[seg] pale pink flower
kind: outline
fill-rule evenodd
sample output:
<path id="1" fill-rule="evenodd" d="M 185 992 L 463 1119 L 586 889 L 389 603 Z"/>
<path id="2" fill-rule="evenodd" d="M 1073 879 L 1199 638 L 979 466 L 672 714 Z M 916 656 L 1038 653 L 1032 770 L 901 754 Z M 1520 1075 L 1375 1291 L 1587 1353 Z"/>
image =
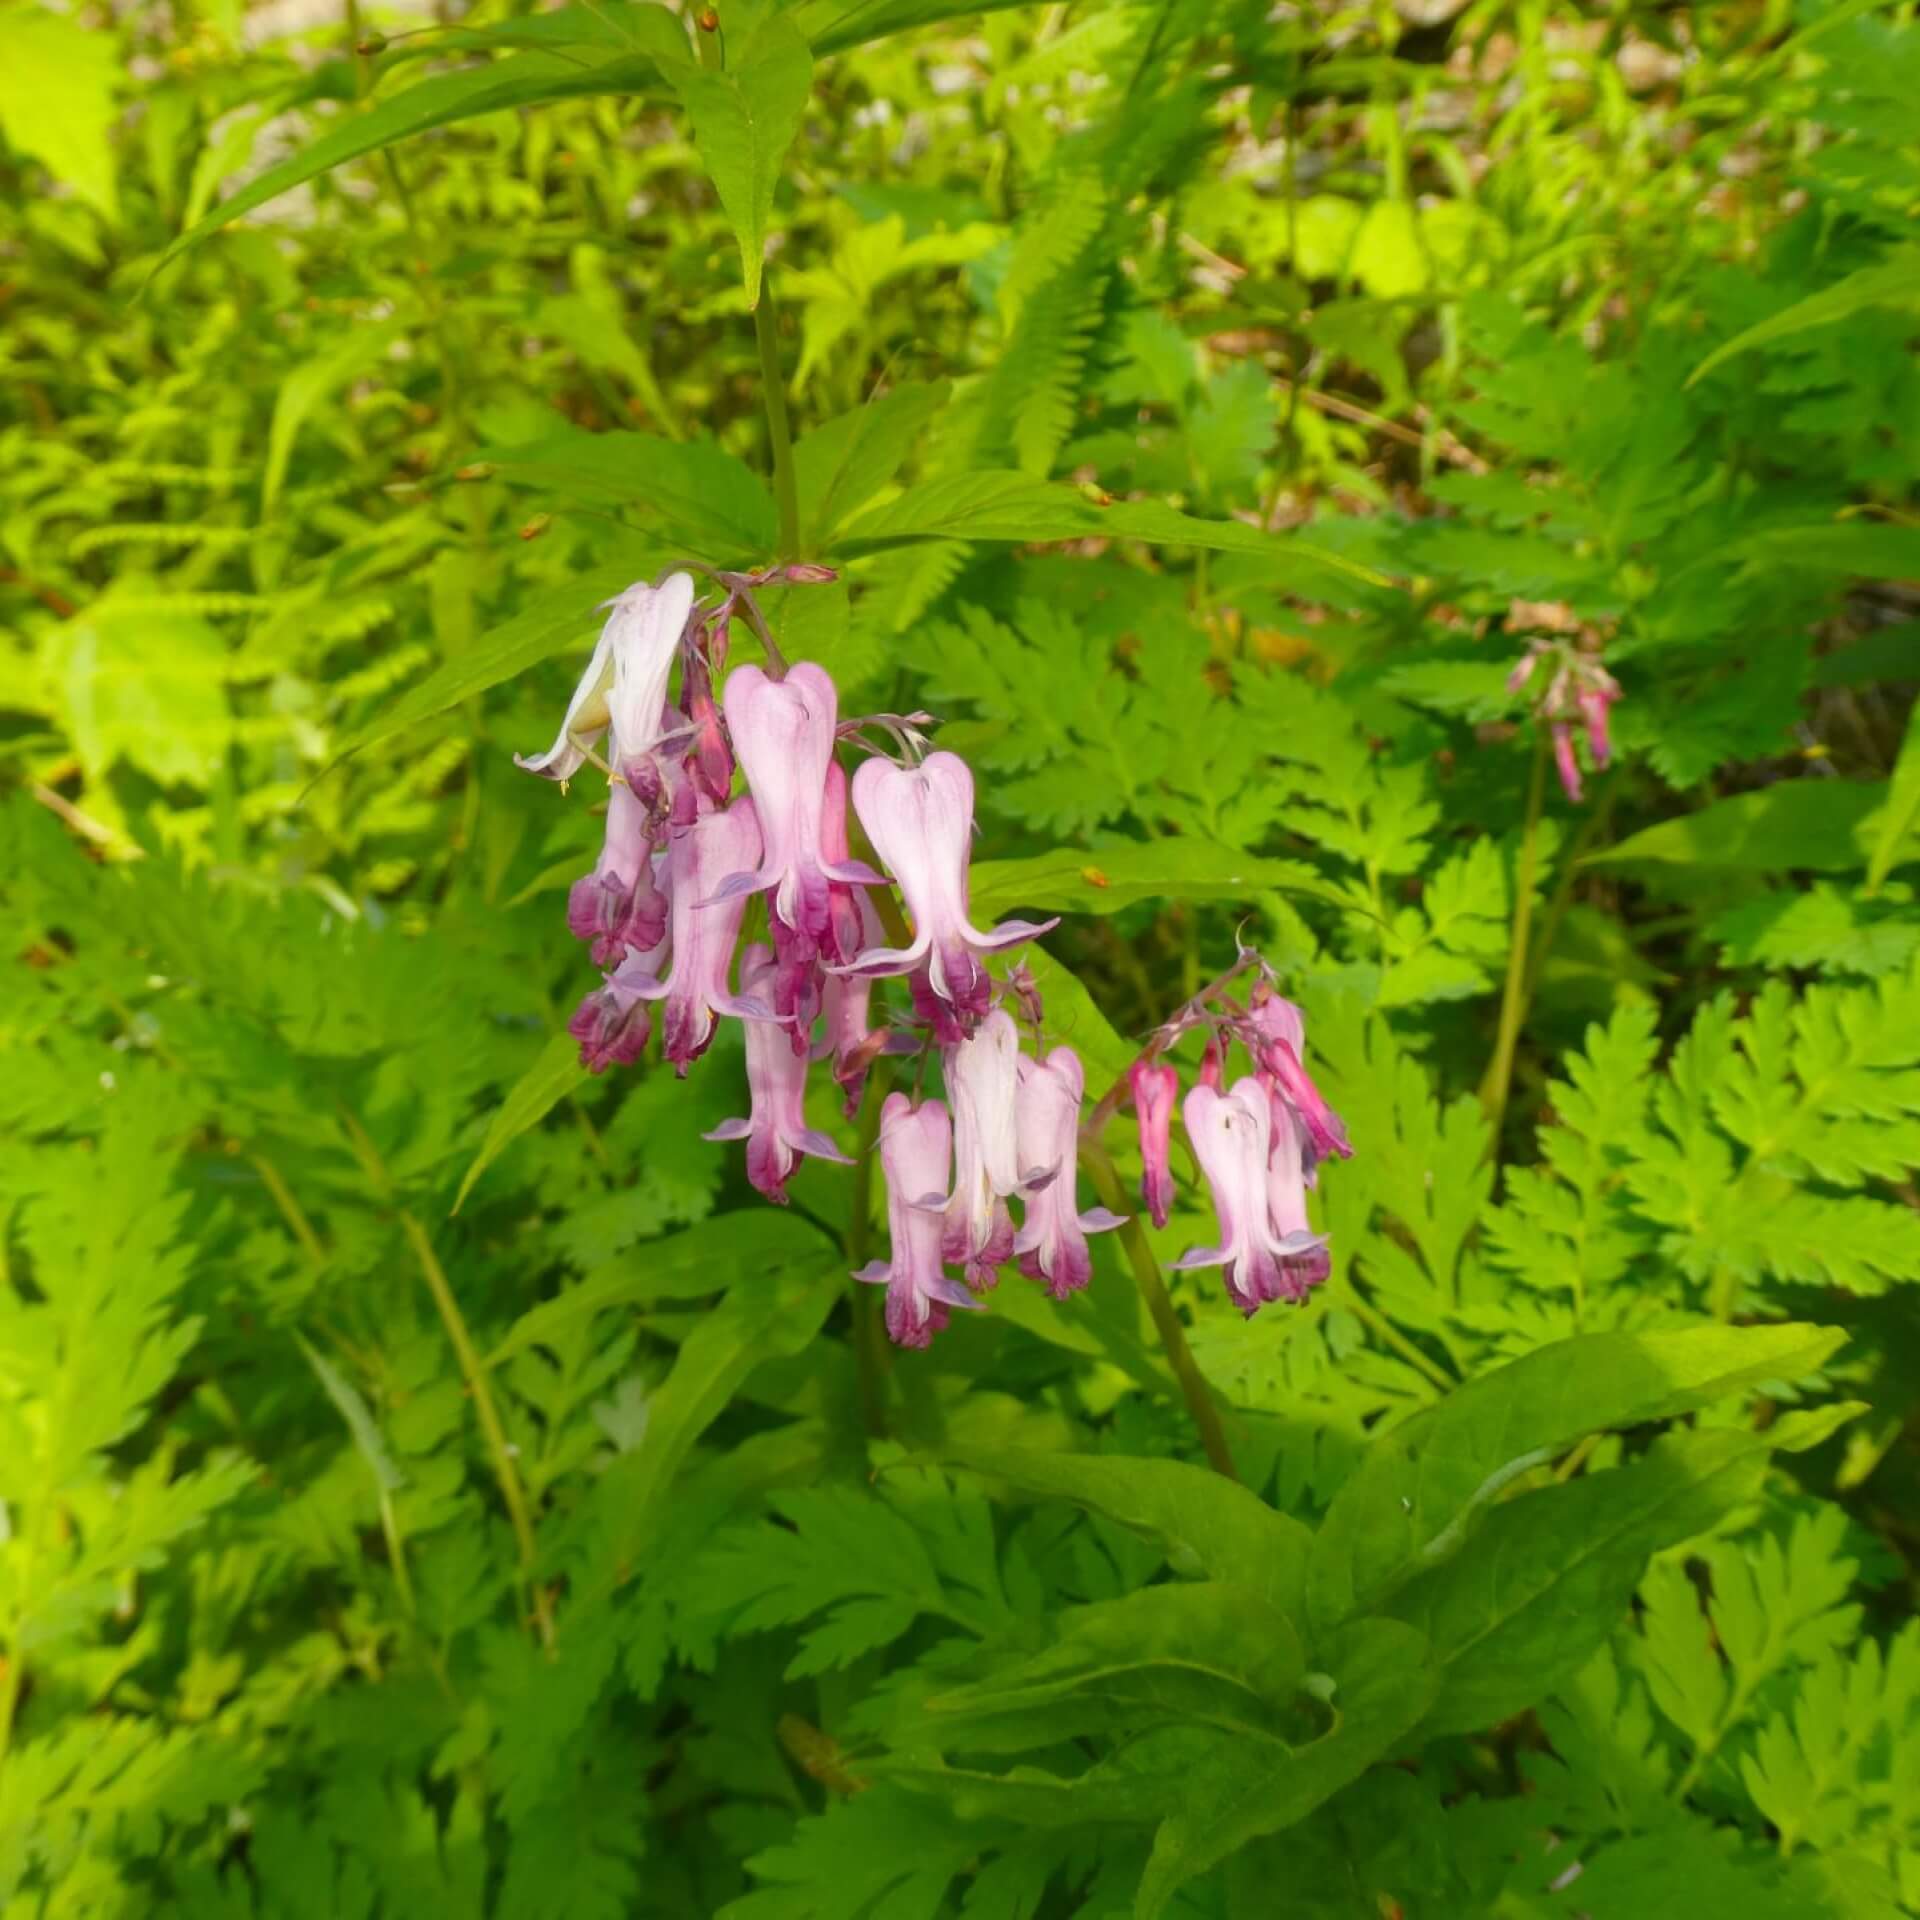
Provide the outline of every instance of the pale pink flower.
<path id="1" fill-rule="evenodd" d="M 572 778 L 602 735 L 611 727 L 615 768 L 650 751 L 659 738 L 673 662 L 693 606 L 694 588 L 690 575 L 678 571 L 657 586 L 636 583 L 614 599 L 589 663 L 576 687 L 554 745 L 541 755 L 514 757 L 522 769 L 562 782 Z"/>
<path id="2" fill-rule="evenodd" d="M 573 883 L 568 896 L 567 922 L 575 937 L 590 942 L 593 961 L 604 969 L 616 966 L 627 951 L 645 952 L 658 946 L 667 932 L 668 902 L 655 862 L 654 843 L 659 824 L 644 799 L 623 781 L 616 781 L 609 786 L 607 822 L 602 852 L 592 872 Z"/>
<path id="3" fill-rule="evenodd" d="M 1349 1159 L 1354 1154 L 1343 1121 L 1325 1100 L 1304 1064 L 1304 1018 L 1299 1008 L 1261 983 L 1250 997 L 1249 1016 L 1258 1044 L 1250 1048 L 1304 1127 L 1310 1148 L 1309 1173 L 1316 1161 L 1329 1155 Z"/>
<path id="4" fill-rule="evenodd" d="M 1072 1047 L 1058 1046 L 1043 1061 L 1022 1056 L 1018 1063 L 1018 1156 L 1034 1189 L 1026 1199 L 1024 1221 L 1013 1246 L 1025 1275 L 1043 1282 L 1056 1300 L 1087 1285 L 1093 1269 L 1085 1235 L 1125 1225 L 1125 1219 L 1100 1206 L 1083 1213 L 1076 1211 L 1079 1123 L 1084 1094 L 1084 1069 Z"/>
<path id="5" fill-rule="evenodd" d="M 913 942 L 904 949 L 870 948 L 854 958 L 852 970 L 871 975 L 893 975 L 923 970 L 927 996 L 944 1004 L 962 1030 L 978 1023 L 990 1006 L 991 980 L 977 956 L 1019 944 L 1051 929 L 1057 918 L 1036 924 L 1009 920 L 986 932 L 973 927 L 968 916 L 968 875 L 974 799 L 973 777 L 965 762 L 949 752 L 934 752 L 919 767 L 903 768 L 881 759 L 868 760 L 855 774 L 852 789 L 855 809 L 873 845 L 899 885 L 913 924 Z"/>
<path id="6" fill-rule="evenodd" d="M 723 702 L 735 749 L 759 808 L 765 845 L 758 870 L 725 876 L 713 896 L 719 901 L 766 889 L 778 968 L 771 1004 L 792 1026 L 792 1044 L 803 1054 L 819 1004 L 821 951 L 843 961 L 855 956 L 837 946 L 858 937 L 857 916 L 849 917 L 845 895 L 853 887 L 883 884 L 879 873 L 847 856 L 844 776 L 833 761 L 838 697 L 831 678 L 819 667 L 802 662 L 777 681 L 755 666 L 741 666 L 728 678 Z"/>
<path id="7" fill-rule="evenodd" d="M 1175 1193 L 1170 1163 L 1171 1119 L 1179 1091 L 1179 1075 L 1173 1064 L 1141 1058 L 1129 1070 L 1128 1079 L 1137 1118 L 1143 1168 L 1141 1194 L 1156 1227 L 1166 1227 Z"/>
<path id="8" fill-rule="evenodd" d="M 703 1136 L 711 1142 L 746 1138 L 748 1180 L 769 1199 L 784 1205 L 786 1184 L 803 1154 L 848 1165 L 852 1162 L 827 1135 L 806 1125 L 804 1106 L 807 1061 L 794 1054 L 779 1026 L 767 1021 L 747 1021 L 745 1031 L 746 1063 L 751 1102 L 750 1117 L 729 1119 Z M 763 1000 L 770 991 L 775 961 L 770 947 L 756 943 L 745 950 L 739 972 L 742 994 Z"/>
<path id="9" fill-rule="evenodd" d="M 945 1211 L 942 1250 L 945 1260 L 964 1267 L 969 1281 L 977 1285 L 993 1285 L 998 1267 L 1014 1253 L 1014 1226 L 1005 1200 L 1022 1186 L 1023 1169 L 1018 1158 L 1016 1101 L 1020 1082 L 1019 1036 L 1012 1018 L 1003 1009 L 990 1012 L 974 1033 L 947 1050 L 943 1070 L 954 1126 L 955 1180 Z"/>
<path id="10" fill-rule="evenodd" d="M 950 1308 L 972 1309 L 980 1305 L 964 1286 L 943 1272 L 941 1257 L 941 1208 L 950 1173 L 951 1124 L 944 1104 L 929 1100 L 916 1107 L 906 1095 L 897 1092 L 888 1096 L 881 1110 L 878 1142 L 887 1189 L 891 1257 L 874 1261 L 854 1275 L 857 1280 L 887 1285 L 886 1321 L 889 1334 L 902 1347 L 925 1347 L 948 1324 Z"/>
<path id="11" fill-rule="evenodd" d="M 1213 1196 L 1222 1242 L 1214 1248 L 1188 1250 L 1175 1264 L 1176 1269 L 1224 1266 L 1228 1294 L 1249 1315 L 1269 1300 L 1299 1301 L 1325 1272 L 1317 1258 L 1327 1243 L 1304 1226 L 1275 1227 L 1272 1202 L 1273 1109 L 1266 1089 L 1255 1076 L 1245 1076 L 1224 1094 L 1202 1084 L 1190 1090 L 1182 1107 L 1186 1129 Z"/>

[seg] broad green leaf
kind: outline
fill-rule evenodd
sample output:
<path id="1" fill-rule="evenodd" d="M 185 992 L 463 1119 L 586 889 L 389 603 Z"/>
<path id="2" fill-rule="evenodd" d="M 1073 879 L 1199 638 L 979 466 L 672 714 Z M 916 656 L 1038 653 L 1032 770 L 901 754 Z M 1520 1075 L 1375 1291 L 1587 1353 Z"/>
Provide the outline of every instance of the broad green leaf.
<path id="1" fill-rule="evenodd" d="M 1296 1622 L 1301 1615 L 1311 1536 L 1299 1522 L 1274 1510 L 1247 1488 L 1207 1469 L 1168 1460 L 1092 1454 L 1048 1454 L 1020 1448 L 965 1448 L 944 1456 L 1030 1493 L 1073 1501 L 1162 1543 L 1176 1571 L 1242 1586 Z"/>
<path id="2" fill-rule="evenodd" d="M 1868 892 L 1877 892 L 1900 857 L 1902 847 L 1920 820 L 1920 703 L 1909 714 L 1905 738 L 1890 781 L 1885 809 L 1880 818 L 1867 875 Z"/>
<path id="3" fill-rule="evenodd" d="M 555 1106 L 589 1076 L 580 1063 L 578 1042 L 564 1030 L 551 1035 L 539 1056 L 496 1108 L 483 1144 L 465 1174 L 450 1212 L 457 1214 L 476 1182 L 496 1158 L 521 1134 L 538 1125 Z"/>
<path id="4" fill-rule="evenodd" d="M 1160 1353 L 1109 1312 L 1085 1309 L 1091 1305 L 1084 1294 L 1057 1301 L 1041 1288 L 1030 1288 L 1003 1291 L 995 1298 L 993 1311 L 1035 1337 L 1073 1353 L 1111 1364 L 1148 1392 L 1177 1404 L 1181 1388 Z"/>
<path id="5" fill-rule="evenodd" d="M 708 439 L 676 442 L 638 431 L 592 433 L 569 428 L 524 446 L 488 451 L 483 459 L 506 481 L 606 508 L 641 508 L 660 515 L 673 535 L 688 542 L 705 561 L 760 560 L 770 553 L 775 539 L 776 512 L 765 486 L 743 462 Z"/>
<path id="6" fill-rule="evenodd" d="M 937 1747 L 973 1753 L 1027 1751 L 1099 1731 L 1195 1721 L 1240 1732 L 1252 1739 L 1280 1739 L 1306 1668 L 1306 1655 L 1288 1618 L 1249 1589 L 1218 1581 L 1152 1586 L 1114 1600 L 1066 1609 L 1057 1616 L 1054 1642 L 1040 1653 L 997 1669 L 983 1680 L 929 1696 L 923 1703 L 929 1737 Z"/>
<path id="7" fill-rule="evenodd" d="M 1357 1471 L 1341 1488 L 1315 1541 L 1308 1591 L 1311 1616 L 1321 1626 L 1377 1607 L 1403 1583 L 1457 1555 L 1505 1489 L 1583 1435 L 1672 1417 L 1771 1379 L 1790 1379 L 1815 1371 L 1845 1340 L 1840 1330 L 1790 1323 L 1752 1328 L 1706 1326 L 1664 1333 L 1600 1333 L 1556 1342 L 1466 1384 L 1374 1442 Z"/>
<path id="8" fill-rule="evenodd" d="M 863 406 L 833 418 L 801 437 L 794 447 L 795 474 L 802 504 L 804 541 L 810 552 L 826 544 L 839 525 L 871 500 L 874 494 L 890 482 L 933 418 L 947 405 L 951 390 L 948 382 L 902 383 Z"/>
<path id="9" fill-rule="evenodd" d="M 159 267 L 231 222 L 337 166 L 425 132 L 490 113 L 561 100 L 602 95 L 661 95 L 660 55 L 670 50 L 665 41 L 655 55 L 622 52 L 526 52 L 482 66 L 430 78 L 336 125 L 289 158 L 266 169 L 174 240 L 158 263 Z M 682 38 L 668 9 L 651 6 L 633 9 L 636 16 L 658 19 L 657 32 Z"/>
<path id="10" fill-rule="evenodd" d="M 353 328 L 343 333 L 329 350 L 296 366 L 278 389 L 268 436 L 267 456 L 262 486 L 261 519 L 270 519 L 276 510 L 297 435 L 313 408 L 384 355 L 393 342 L 406 336 L 410 322 L 391 319 L 371 326 Z"/>
<path id="11" fill-rule="evenodd" d="M 1758 1493 L 1774 1448 L 1813 1445 L 1861 1409 L 1856 1402 L 1780 1419 L 1764 1432 L 1722 1427 L 1662 1436 L 1641 1460 L 1515 1496 L 1490 1512 L 1468 1552 L 1416 1576 L 1393 1596 L 1390 1611 L 1428 1636 L 1441 1671 L 1440 1692 L 1422 1730 L 1429 1734 L 1472 1731 L 1507 1719 L 1568 1679 L 1613 1632 L 1653 1554 L 1704 1532 Z"/>
<path id="12" fill-rule="evenodd" d="M 1083 852 L 1065 848 L 1045 855 L 976 863 L 970 873 L 970 899 L 980 913 L 995 918 L 1018 906 L 1044 911 L 1109 914 L 1151 898 L 1239 902 L 1251 909 L 1260 893 L 1273 892 L 1317 898 L 1348 908 L 1355 903 L 1304 863 L 1262 858 L 1192 837 L 1172 837 L 1149 842 L 1118 842 Z"/>
<path id="13" fill-rule="evenodd" d="M 586 645 L 596 624 L 596 611 L 634 582 L 638 570 L 632 565 L 596 570 L 565 585 L 543 590 L 533 606 L 492 630 L 472 653 L 449 661 L 392 705 L 338 751 L 334 764 L 449 710 L 470 697 L 525 671 L 570 646 L 581 646 L 584 666 Z M 528 741 L 526 751 L 535 751 L 548 741 Z"/>
<path id="14" fill-rule="evenodd" d="M 1285 1830 L 1386 1754 L 1420 1720 L 1434 1695 L 1435 1677 L 1426 1643 L 1418 1633 L 1395 1621 L 1375 1619 L 1342 1629 L 1315 1662 L 1324 1666 L 1333 1683 L 1326 1697 L 1332 1724 L 1321 1737 L 1296 1747 L 1258 1746 L 1232 1736 L 1211 1742 L 1192 1759 L 1179 1778 L 1177 1804 L 1161 1823 L 1134 1903 L 1135 1920 L 1157 1920 L 1180 1887 L 1256 1838 Z"/>
<path id="15" fill-rule="evenodd" d="M 0 131 L 18 152 L 41 161 L 53 175 L 110 222 L 117 219 L 115 164 L 110 137 L 115 113 L 113 93 L 122 68 L 116 37 L 34 3 L 0 8 Z"/>
<path id="16" fill-rule="evenodd" d="M 214 624 L 186 611 L 139 611 L 132 592 L 117 587 L 59 631 L 49 650 L 52 686 L 75 752 L 91 779 L 102 780 L 117 763 L 137 767 L 162 782 L 185 782 L 204 789 L 215 777 L 232 739 L 233 722 L 224 679 L 230 653 Z"/>
<path id="17" fill-rule="evenodd" d="M 690 117 L 695 143 L 738 239 L 748 308 L 759 302 L 767 228 L 779 171 L 800 125 L 812 82 L 812 53 L 789 17 L 775 13 L 740 47 L 729 47 L 727 68 L 717 71 L 691 63 L 675 63 L 668 75 Z"/>
<path id="18" fill-rule="evenodd" d="M 770 1276 L 798 1268 L 812 1271 L 837 1259 L 837 1249 L 818 1229 L 799 1215 L 759 1207 L 724 1214 L 622 1254 L 617 1262 L 590 1273 L 586 1279 L 522 1314 L 487 1360 L 492 1367 L 533 1346 L 551 1343 L 606 1309 L 664 1300 L 699 1300 L 728 1288 L 764 1284 Z"/>
<path id="19" fill-rule="evenodd" d="M 1887 785 L 1802 777 L 1712 803 L 1699 811 L 1657 824 L 1586 858 L 1586 865 L 1650 862 L 1756 871 L 1848 871 L 1865 865 L 1867 857 L 1856 831 L 1889 798 Z"/>
<path id="20" fill-rule="evenodd" d="M 1686 383 L 1691 386 L 1735 356 L 1817 328 L 1834 325 L 1872 307 L 1920 305 L 1920 249 L 1905 248 L 1883 262 L 1855 272 L 1834 285 L 1794 303 L 1722 344 L 1696 367 Z"/>
<path id="21" fill-rule="evenodd" d="M 1079 978 L 1036 943 L 1019 950 L 1033 977 L 1044 1002 L 1046 1033 L 1050 1043 L 1064 1042 L 1073 1046 L 1080 1055 L 1087 1074 L 1087 1100 L 1096 1102 L 1129 1068 L 1140 1049 L 1117 1033 L 1090 991 Z"/>

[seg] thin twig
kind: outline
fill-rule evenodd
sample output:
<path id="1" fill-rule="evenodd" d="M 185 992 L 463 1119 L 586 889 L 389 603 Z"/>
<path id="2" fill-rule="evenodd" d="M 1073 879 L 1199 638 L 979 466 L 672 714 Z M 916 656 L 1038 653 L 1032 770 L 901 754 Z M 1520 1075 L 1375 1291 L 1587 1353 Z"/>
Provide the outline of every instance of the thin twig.
<path id="1" fill-rule="evenodd" d="M 398 1218 L 440 1313 L 474 1404 L 519 1550 L 522 1573 L 531 1588 L 533 1607 L 543 1644 L 550 1650 L 555 1643 L 550 1601 L 536 1574 L 536 1542 L 531 1514 L 491 1388 L 486 1366 L 479 1354 L 429 1238 L 411 1213 L 402 1209 Z"/>
<path id="2" fill-rule="evenodd" d="M 1138 1285 L 1197 1428 L 1211 1467 L 1227 1479 L 1238 1480 L 1219 1409 L 1195 1362 L 1160 1273 L 1159 1266 L 1137 1217 L 1129 1217 L 1118 1231 Z M 1099 1142 L 1083 1136 L 1079 1156 L 1103 1204 L 1117 1214 L 1124 1202 L 1113 1163 Z"/>

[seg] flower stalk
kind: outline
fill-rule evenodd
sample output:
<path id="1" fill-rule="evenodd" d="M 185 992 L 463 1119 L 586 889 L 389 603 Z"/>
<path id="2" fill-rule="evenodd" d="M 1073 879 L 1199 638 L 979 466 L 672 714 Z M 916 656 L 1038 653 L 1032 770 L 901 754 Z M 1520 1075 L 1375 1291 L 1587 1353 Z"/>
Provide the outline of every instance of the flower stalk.
<path id="1" fill-rule="evenodd" d="M 797 489 L 784 372 L 779 348 L 777 308 L 773 288 L 774 272 L 770 265 L 763 268 L 759 300 L 753 314 L 761 369 L 763 401 L 767 417 L 778 531 L 777 546 L 780 559 L 790 562 L 801 558 Z"/>

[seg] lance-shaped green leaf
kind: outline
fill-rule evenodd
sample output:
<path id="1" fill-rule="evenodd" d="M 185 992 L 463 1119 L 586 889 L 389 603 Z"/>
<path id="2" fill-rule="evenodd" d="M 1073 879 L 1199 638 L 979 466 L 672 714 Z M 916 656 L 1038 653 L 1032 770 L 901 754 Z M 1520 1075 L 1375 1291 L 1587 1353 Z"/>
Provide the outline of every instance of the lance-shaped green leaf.
<path id="1" fill-rule="evenodd" d="M 1016 471 L 992 469 L 949 475 L 920 483 L 890 501 L 860 514 L 835 535 L 835 551 L 851 556 L 927 539 L 959 539 L 1029 543 L 1100 538 L 1255 555 L 1270 564 L 1269 578 L 1277 583 L 1296 573 L 1303 584 L 1316 581 L 1324 586 L 1335 575 L 1379 585 L 1385 576 L 1331 553 L 1238 521 L 1211 520 L 1185 514 L 1163 502 L 1107 500 L 1076 487 L 1038 479 Z"/>
<path id="2" fill-rule="evenodd" d="M 1168 1724 L 1210 1726 L 1263 1742 L 1284 1738 L 1306 1670 L 1306 1657 L 1294 1630 L 1284 1616 L 1246 1588 L 1212 1582 L 1157 1586 L 1061 1613 L 1053 1645 L 971 1684 L 934 1694 L 922 1703 L 928 1734 L 938 1747 L 972 1753 L 1032 1751 L 1090 1734 Z"/>
<path id="3" fill-rule="evenodd" d="M 664 36 L 656 49 L 640 52 L 601 45 L 519 53 L 486 65 L 435 76 L 337 124 L 284 160 L 266 169 L 172 242 L 155 269 L 233 221 L 331 169 L 419 134 L 486 114 L 560 100 L 604 94 L 626 96 L 662 92 L 660 56 L 672 50 Z M 678 37 L 683 58 L 685 40 L 668 9 L 652 6 L 631 11 L 658 20 L 653 34 Z"/>
<path id="4" fill-rule="evenodd" d="M 543 589 L 533 606 L 490 631 L 476 648 L 446 662 L 429 677 L 383 711 L 339 751 L 334 764 L 453 708 L 465 699 L 513 677 L 573 645 L 581 647 L 584 662 L 600 608 L 651 569 L 643 563 L 631 562 L 582 575 L 564 585 Z"/>
<path id="5" fill-rule="evenodd" d="M 666 1378 L 650 1397 L 646 1433 L 640 1445 L 619 1455 L 596 1484 L 590 1510 L 580 1517 L 595 1539 L 593 1589 L 582 1595 L 583 1603 L 630 1576 L 666 1521 L 675 1477 L 699 1438 L 757 1366 L 796 1353 L 815 1337 L 829 1309 L 845 1295 L 844 1263 L 833 1243 L 818 1235 L 818 1256 L 794 1261 L 772 1272 L 729 1270 L 712 1261 L 704 1262 L 711 1285 L 728 1289 L 718 1305 L 693 1323 Z"/>
<path id="6" fill-rule="evenodd" d="M 482 1146 L 464 1175 L 450 1212 L 457 1214 L 478 1179 L 514 1139 L 541 1122 L 552 1109 L 588 1076 L 579 1059 L 579 1045 L 571 1035 L 562 1030 L 551 1035 L 541 1053 L 495 1110 Z"/>
<path id="7" fill-rule="evenodd" d="M 1391 1612 L 1428 1635 L 1441 1675 L 1439 1692 L 1422 1733 L 1468 1732 L 1495 1724 L 1537 1701 L 1572 1675 L 1613 1632 L 1654 1554 L 1702 1533 L 1759 1492 L 1771 1453 L 1780 1446 L 1799 1451 L 1824 1439 L 1861 1409 L 1856 1402 L 1781 1417 L 1762 1432 L 1728 1427 L 1669 1434 L 1628 1465 L 1520 1494 L 1491 1511 L 1468 1552 L 1410 1580 L 1392 1599 Z"/>
<path id="8" fill-rule="evenodd" d="M 1721 800 L 1638 832 L 1585 860 L 1588 865 L 1644 862 L 1761 872 L 1856 870 L 1869 858 L 1859 832 L 1888 799 L 1887 784 L 1799 778 Z"/>
<path id="9" fill-rule="evenodd" d="M 803 436 L 794 447 L 796 479 L 808 518 L 803 531 L 810 551 L 823 546 L 838 527 L 891 480 L 936 414 L 947 404 L 951 389 L 947 381 L 899 384 L 869 403 L 829 420 Z"/>
<path id="10" fill-rule="evenodd" d="M 1884 810 L 1877 816 L 1867 883 L 1869 891 L 1877 891 L 1901 856 L 1902 847 L 1909 842 L 1920 819 L 1920 705 L 1909 714 L 1906 734 L 1889 786 L 1889 796 Z"/>
<path id="11" fill-rule="evenodd" d="M 1920 249 L 1906 247 L 1885 261 L 1852 273 L 1834 285 L 1794 303 L 1725 342 L 1698 365 L 1687 382 L 1689 387 L 1735 356 L 1811 330 L 1837 324 L 1871 308 L 1887 306 L 1920 306 Z"/>
<path id="12" fill-rule="evenodd" d="M 550 1300 L 538 1304 L 519 1317 L 487 1360 L 494 1367 L 529 1347 L 559 1342 L 582 1322 L 609 1308 L 655 1302 L 699 1300 L 729 1287 L 746 1275 L 765 1285 L 775 1275 L 795 1269 L 817 1271 L 836 1257 L 836 1250 L 817 1227 L 799 1215 L 755 1207 L 725 1214 L 625 1253 Z"/>
<path id="13" fill-rule="evenodd" d="M 944 1456 L 1030 1493 L 1069 1500 L 1150 1537 L 1164 1547 L 1175 1570 L 1241 1586 L 1284 1615 L 1299 1619 L 1311 1536 L 1300 1522 L 1271 1508 L 1249 1489 L 1206 1469 L 1171 1460 L 1088 1454 L 1055 1454 L 1020 1448 L 967 1448 Z"/>
<path id="14" fill-rule="evenodd" d="M 774 14 L 741 47 L 728 47 L 728 66 L 719 72 L 688 62 L 674 64 L 668 74 L 690 117 L 695 143 L 738 240 L 748 307 L 758 305 L 766 235 L 778 173 L 801 123 L 811 84 L 813 60 L 806 41 L 785 15 Z"/>
<path id="15" fill-rule="evenodd" d="M 1502 1492 L 1583 1435 L 1672 1417 L 1770 1379 L 1792 1379 L 1816 1370 L 1845 1340 L 1838 1330 L 1790 1323 L 1756 1328 L 1709 1326 L 1659 1333 L 1607 1332 L 1554 1343 L 1471 1382 L 1377 1440 L 1335 1499 L 1316 1539 L 1308 1581 L 1308 1613 L 1318 1626 L 1378 1607 L 1408 1580 L 1458 1553 Z"/>
<path id="16" fill-rule="evenodd" d="M 1135 1902 L 1135 1920 L 1157 1920 L 1181 1885 L 1219 1863 L 1254 1839 L 1289 1828 L 1391 1750 L 1421 1718 L 1433 1696 L 1435 1679 L 1426 1644 L 1417 1632 L 1393 1620 L 1366 1620 L 1341 1630 L 1324 1652 L 1321 1686 L 1331 1716 L 1327 1731 L 1309 1742 L 1286 1747 L 1222 1737 L 1195 1753 L 1180 1774 L 1177 1803 L 1161 1822 Z"/>
<path id="17" fill-rule="evenodd" d="M 1304 863 L 1254 856 L 1200 838 L 1175 836 L 1151 842 L 1120 842 L 1082 852 L 1070 848 L 1030 857 L 975 863 L 970 874 L 970 899 L 981 913 L 996 917 L 1018 905 L 1046 911 L 1113 913 L 1152 897 L 1251 903 L 1259 893 L 1274 892 L 1321 899 L 1350 910 L 1366 910 L 1366 903 L 1329 882 Z"/>
<path id="18" fill-rule="evenodd" d="M 503 482 L 604 509 L 635 509 L 658 516 L 672 536 L 690 543 L 709 561 L 760 560 L 772 549 L 775 533 L 775 507 L 763 483 L 742 461 L 706 438 L 680 443 L 637 431 L 590 432 L 569 428 L 517 447 L 487 450 L 483 460 Z"/>

